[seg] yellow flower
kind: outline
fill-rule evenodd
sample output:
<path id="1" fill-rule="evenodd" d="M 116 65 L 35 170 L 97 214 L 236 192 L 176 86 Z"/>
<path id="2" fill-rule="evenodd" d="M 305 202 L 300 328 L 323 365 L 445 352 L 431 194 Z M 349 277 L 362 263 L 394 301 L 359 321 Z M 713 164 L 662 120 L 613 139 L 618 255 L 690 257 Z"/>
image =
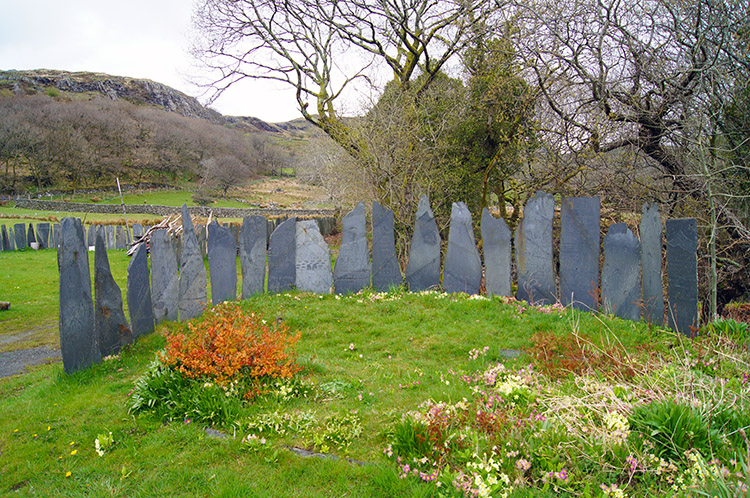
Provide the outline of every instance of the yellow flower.
<path id="1" fill-rule="evenodd" d="M 72 455 L 76 455 L 78 451 L 74 449 L 75 450 L 72 450 L 70 454 Z"/>
<path id="2" fill-rule="evenodd" d="M 15 433 L 19 431 L 18 429 L 14 429 L 13 433 L 14 432 Z"/>
<path id="3" fill-rule="evenodd" d="M 72 473 L 73 472 L 67 471 L 69 472 L 66 472 L 65 476 L 66 478 L 71 477 Z"/>
<path id="4" fill-rule="evenodd" d="M 50 431 L 51 430 L 51 426 L 48 426 L 47 429 L 47 431 Z"/>
<path id="5" fill-rule="evenodd" d="M 32 437 L 35 438 L 39 435 L 35 433 L 35 435 L 34 433 Z"/>
<path id="6" fill-rule="evenodd" d="M 75 445 L 75 443 L 76 442 L 72 441 L 68 444 L 71 446 Z"/>

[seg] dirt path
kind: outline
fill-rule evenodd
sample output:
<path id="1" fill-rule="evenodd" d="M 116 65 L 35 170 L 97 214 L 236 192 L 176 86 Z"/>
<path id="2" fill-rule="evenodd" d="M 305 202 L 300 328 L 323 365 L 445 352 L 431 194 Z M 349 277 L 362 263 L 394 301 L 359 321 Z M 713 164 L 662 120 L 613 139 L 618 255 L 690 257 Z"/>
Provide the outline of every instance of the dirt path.
<path id="1" fill-rule="evenodd" d="M 0 378 L 23 373 L 27 366 L 31 366 L 59 361 L 61 361 L 60 350 L 47 346 L 41 346 L 32 348 L 6 352 L 0 352 Z"/>

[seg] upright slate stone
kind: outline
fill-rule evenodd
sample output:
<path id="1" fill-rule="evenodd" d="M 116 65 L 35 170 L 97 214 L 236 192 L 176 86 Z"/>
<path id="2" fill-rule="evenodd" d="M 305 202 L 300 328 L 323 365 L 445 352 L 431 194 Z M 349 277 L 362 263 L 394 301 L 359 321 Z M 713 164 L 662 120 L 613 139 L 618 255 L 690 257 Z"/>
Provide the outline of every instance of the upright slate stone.
<path id="1" fill-rule="evenodd" d="M 170 236 L 167 229 L 159 229 L 152 232 L 150 249 L 152 294 L 154 315 L 157 324 L 165 320 L 174 321 L 178 319 L 179 285 L 179 279 L 177 259 L 171 245 Z"/>
<path id="2" fill-rule="evenodd" d="M 517 227 L 515 236 L 516 246 L 516 263 L 518 275 L 518 289 L 517 296 L 519 300 L 523 300 L 536 304 L 549 304 L 555 302 L 555 278 L 553 264 L 552 232 L 554 212 L 554 196 L 538 190 L 535 195 L 527 203 L 524 210 L 524 217 Z"/>
<path id="3" fill-rule="evenodd" d="M 664 324 L 664 299 L 662 277 L 662 224 L 657 204 L 644 204 L 640 226 L 643 298 L 643 319 L 648 322 L 660 325 Z"/>
<path id="4" fill-rule="evenodd" d="M 470 295 L 479 294 L 482 276 L 482 264 L 475 240 L 471 215 L 464 202 L 452 203 L 452 207 L 448 245 L 444 262 L 443 285 L 444 290 L 449 293 L 463 292 Z"/>
<path id="5" fill-rule="evenodd" d="M 12 251 L 16 250 L 15 240 L 14 227 L 10 226 L 8 228 L 9 242 L 10 250 L 13 250 Z"/>
<path id="6" fill-rule="evenodd" d="M 693 336 L 693 329 L 698 327 L 698 295 L 697 272 L 697 225 L 695 219 L 675 219 L 666 221 L 667 261 L 668 291 L 668 319 L 669 327 L 685 335 Z"/>
<path id="7" fill-rule="evenodd" d="M 133 235 L 133 240 L 136 241 L 141 238 L 144 234 L 144 230 L 142 225 L 138 223 L 134 223 L 132 227 Z"/>
<path id="8" fill-rule="evenodd" d="M 179 305 L 180 320 L 186 321 L 200 315 L 207 304 L 207 279 L 205 267 L 191 219 L 187 207 L 183 204 L 182 211 L 182 224 L 183 224 L 179 282 Z"/>
<path id="9" fill-rule="evenodd" d="M 106 241 L 106 245 L 107 249 L 116 249 L 115 238 L 115 227 L 112 225 L 107 225 L 104 227 L 105 231 Z"/>
<path id="10" fill-rule="evenodd" d="M 116 249 L 126 249 L 127 245 L 127 241 L 124 227 L 120 225 L 116 226 Z"/>
<path id="11" fill-rule="evenodd" d="M 236 259 L 236 248 L 234 236 L 230 227 L 225 228 L 214 221 L 208 226 L 209 231 L 208 242 L 208 254 L 212 293 L 212 301 L 214 305 L 227 301 L 232 301 L 236 299 L 237 278 Z"/>
<path id="12" fill-rule="evenodd" d="M 295 252 L 296 274 L 295 285 L 300 290 L 324 294 L 330 293 L 333 282 L 332 278 L 330 249 L 321 234 L 316 220 L 304 220 L 296 223 L 296 248 Z"/>
<path id="13" fill-rule="evenodd" d="M 236 223 L 231 223 L 229 227 L 231 233 L 233 237 L 235 245 L 235 258 L 239 253 L 239 244 L 240 246 L 239 237 L 240 225 Z"/>
<path id="14" fill-rule="evenodd" d="M 366 213 L 364 203 L 360 201 L 356 207 L 342 219 L 342 240 L 333 275 L 335 290 L 336 294 L 344 294 L 350 292 L 357 292 L 370 285 L 371 267 L 368 244 L 366 236 Z"/>
<path id="15" fill-rule="evenodd" d="M 96 242 L 97 235 L 99 226 L 97 225 L 89 225 L 87 233 L 87 247 L 94 247 Z M 106 247 L 106 239 L 105 241 L 105 249 Z"/>
<path id="16" fill-rule="evenodd" d="M 415 228 L 409 252 L 409 260 L 405 272 L 405 279 L 411 291 L 420 291 L 440 286 L 440 238 L 434 216 L 429 204 L 427 196 L 423 195 L 420 199 L 416 215 Z"/>
<path id="17" fill-rule="evenodd" d="M 206 227 L 203 225 L 198 225 L 196 228 L 196 235 L 200 249 L 202 257 L 207 257 L 207 248 Z"/>
<path id="18" fill-rule="evenodd" d="M 33 223 L 29 223 L 28 229 L 27 232 L 27 243 L 29 247 L 31 247 L 33 243 L 37 242 L 34 228 Z"/>
<path id="19" fill-rule="evenodd" d="M 587 198 L 573 197 L 564 197 L 561 204 L 560 279 L 561 303 L 566 306 L 571 305 L 575 308 L 590 311 L 596 310 L 598 305 L 595 298 L 599 291 L 600 231 L 600 199 L 596 197 Z"/>
<path id="20" fill-rule="evenodd" d="M 262 216 L 249 216 L 244 218 L 240 232 L 240 258 L 242 273 L 242 298 L 246 299 L 255 294 L 263 293 L 265 284 L 267 251 L 267 219 Z"/>
<path id="21" fill-rule="evenodd" d="M 14 225 L 14 232 L 16 249 L 20 250 L 24 249 L 28 247 L 26 235 L 26 228 L 24 223 L 19 223 Z"/>
<path id="22" fill-rule="evenodd" d="M 132 343 L 133 339 L 133 334 L 124 315 L 121 290 L 112 276 L 104 239 L 100 233 L 95 242 L 95 274 L 94 278 L 95 298 L 95 331 L 101 356 L 104 357 L 118 353 L 124 345 Z"/>
<path id="23" fill-rule="evenodd" d="M 392 211 L 373 201 L 372 220 L 373 231 L 372 246 L 372 286 L 379 291 L 387 291 L 404 283 L 396 253 L 394 231 L 394 216 Z"/>
<path id="24" fill-rule="evenodd" d="M 147 248 L 145 244 L 140 244 L 131 258 L 128 267 L 127 292 L 127 298 L 130 318 L 134 339 L 153 332 L 155 324 L 149 277 Z"/>
<path id="25" fill-rule="evenodd" d="M 54 241 L 54 245 L 55 249 L 60 247 L 61 239 L 61 225 L 59 224 L 55 224 L 54 226 L 53 235 Z"/>
<path id="26" fill-rule="evenodd" d="M 295 285 L 296 261 L 296 218 L 292 217 L 278 225 L 271 235 L 269 243 L 268 264 L 268 292 L 277 293 L 290 289 Z"/>
<path id="27" fill-rule="evenodd" d="M 504 219 L 493 217 L 487 208 L 482 210 L 481 226 L 485 273 L 485 288 L 488 295 L 511 296 L 512 291 L 511 282 L 511 233 Z"/>
<path id="28" fill-rule="evenodd" d="M 84 233 L 80 219 L 67 217 L 61 221 L 61 240 L 58 252 L 59 284 L 59 303 L 60 307 L 59 320 L 60 345 L 64 369 L 66 373 L 70 374 L 102 361 L 95 332 L 94 308 L 91 292 L 91 282 L 88 258 L 88 250 L 85 244 Z"/>
<path id="29" fill-rule="evenodd" d="M 0 239 L 1 237 L 0 243 L 2 243 L 4 251 L 12 251 L 13 249 L 11 243 L 11 239 L 9 235 L 5 224 L 1 226 Z"/>
<path id="30" fill-rule="evenodd" d="M 46 249 L 50 247 L 50 223 L 41 223 L 37 225 L 37 240 L 40 245 L 40 249 Z"/>
<path id="31" fill-rule="evenodd" d="M 604 239 L 604 250 L 605 256 L 602 274 L 602 299 L 605 312 L 613 313 L 619 317 L 635 321 L 640 321 L 641 289 L 641 267 L 640 242 L 625 223 L 619 223 L 610 226 L 607 234 Z"/>

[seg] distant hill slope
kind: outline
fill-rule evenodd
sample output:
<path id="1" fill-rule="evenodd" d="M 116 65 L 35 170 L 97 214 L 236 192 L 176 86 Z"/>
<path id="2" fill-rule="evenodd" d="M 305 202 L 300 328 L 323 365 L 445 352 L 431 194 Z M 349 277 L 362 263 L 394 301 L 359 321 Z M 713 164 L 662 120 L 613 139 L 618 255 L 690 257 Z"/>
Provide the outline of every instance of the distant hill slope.
<path id="1" fill-rule="evenodd" d="M 305 135 L 314 133 L 312 126 L 301 118 L 285 123 L 268 123 L 256 117 L 226 116 L 202 105 L 197 99 L 166 85 L 146 79 L 142 79 L 89 72 L 72 72 L 57 70 L 40 69 L 38 70 L 0 70 L 0 97 L 7 96 L 46 94 L 52 97 L 59 97 L 66 94 L 93 95 L 100 94 L 114 100 L 120 99 L 139 105 L 155 106 L 188 117 L 205 119 L 217 124 L 225 125 L 247 132 L 262 132 L 278 134 Z"/>

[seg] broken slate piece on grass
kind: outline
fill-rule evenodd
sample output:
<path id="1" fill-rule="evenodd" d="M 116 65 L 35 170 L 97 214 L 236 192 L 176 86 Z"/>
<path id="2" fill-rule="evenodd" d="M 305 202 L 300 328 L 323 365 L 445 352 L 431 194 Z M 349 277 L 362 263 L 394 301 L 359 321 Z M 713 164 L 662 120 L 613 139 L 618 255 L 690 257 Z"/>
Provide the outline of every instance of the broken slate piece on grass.
<path id="1" fill-rule="evenodd" d="M 660 325 L 664 324 L 664 300 L 662 274 L 662 224 L 657 204 L 644 204 L 640 226 L 643 298 L 643 319 L 649 323 Z"/>
<path id="2" fill-rule="evenodd" d="M 268 292 L 273 293 L 282 292 L 290 289 L 295 285 L 296 263 L 296 218 L 292 217 L 278 225 L 271 235 L 269 243 L 268 264 Z"/>
<path id="3" fill-rule="evenodd" d="M 237 278 L 236 257 L 236 242 L 231 227 L 225 228 L 214 221 L 209 224 L 208 253 L 213 305 L 226 301 L 232 301 L 236 299 Z"/>
<path id="4" fill-rule="evenodd" d="M 155 321 L 157 324 L 165 320 L 174 321 L 178 319 L 179 285 L 179 278 L 177 261 L 175 253 L 172 248 L 171 239 L 167 229 L 158 229 L 152 232 L 150 249 L 152 296 Z"/>
<path id="5" fill-rule="evenodd" d="M 695 219 L 673 219 L 666 222 L 667 260 L 668 290 L 668 322 L 670 328 L 685 335 L 693 336 L 694 329 L 698 327 L 698 294 L 697 271 L 697 224 Z"/>
<path id="6" fill-rule="evenodd" d="M 414 232 L 409 253 L 409 260 L 405 272 L 405 279 L 411 291 L 420 291 L 440 287 L 440 257 L 441 253 L 440 242 L 440 237 L 434 216 L 429 204 L 428 196 L 422 195 L 419 201 L 416 217 Z"/>
<path id="7" fill-rule="evenodd" d="M 370 285 L 371 267 L 368 243 L 366 236 L 366 214 L 363 202 L 359 202 L 356 207 L 342 219 L 342 240 L 340 250 L 337 257 L 333 275 L 335 291 L 338 294 L 355 293 Z"/>
<path id="8" fill-rule="evenodd" d="M 560 274 L 560 285 L 561 301 L 563 305 L 587 311 L 595 311 L 598 307 L 597 298 L 599 290 L 600 236 L 600 199 L 596 197 L 563 197 L 561 204 Z"/>
<path id="9" fill-rule="evenodd" d="M 95 332 L 94 308 L 91 292 L 91 282 L 88 258 L 88 250 L 85 244 L 84 232 L 80 219 L 67 217 L 61 221 L 60 247 L 58 253 L 59 283 L 59 329 L 61 353 L 65 372 L 70 374 L 101 361 L 101 357 Z"/>
<path id="10" fill-rule="evenodd" d="M 28 247 L 27 243 L 26 232 L 26 227 L 24 223 L 19 223 L 14 225 L 13 229 L 15 240 L 16 249 L 20 250 L 24 249 Z"/>
<path id="11" fill-rule="evenodd" d="M 396 252 L 394 230 L 394 218 L 393 211 L 373 201 L 372 220 L 373 230 L 372 249 L 372 284 L 375 289 L 382 292 L 388 291 L 403 284 L 403 280 Z"/>
<path id="12" fill-rule="evenodd" d="M 470 295 L 479 294 L 482 276 L 482 266 L 480 256 L 476 245 L 471 214 L 464 202 L 452 203 L 452 207 L 448 245 L 444 262 L 443 289 L 448 293 L 462 292 Z"/>
<path id="13" fill-rule="evenodd" d="M 327 294 L 331 292 L 331 287 L 333 283 L 331 267 L 331 258 L 330 249 L 320 232 L 317 222 L 313 219 L 296 222 L 296 251 L 295 255 L 296 273 L 295 284 L 298 289 L 321 294 Z"/>
<path id="14" fill-rule="evenodd" d="M 246 299 L 255 294 L 263 293 L 265 283 L 267 251 L 267 221 L 265 217 L 256 215 L 244 217 L 240 233 L 240 258 L 242 274 L 242 298 Z"/>
<path id="15" fill-rule="evenodd" d="M 181 321 L 187 321 L 202 314 L 204 308 L 207 304 L 207 276 L 197 239 L 187 207 L 183 204 L 182 211 L 182 221 L 183 227 L 180 257 L 179 294 L 179 316 Z"/>
<path id="16" fill-rule="evenodd" d="M 96 237 L 94 262 L 95 274 L 94 278 L 95 298 L 94 304 L 95 316 L 95 332 L 100 353 L 103 358 L 118 353 L 124 345 L 132 343 L 133 339 L 133 334 L 125 317 L 123 307 L 122 292 L 112 276 L 104 239 L 101 233 Z"/>
<path id="17" fill-rule="evenodd" d="M 124 227 L 119 224 L 116 228 L 116 249 L 126 249 L 127 245 L 127 241 Z"/>
<path id="18" fill-rule="evenodd" d="M 130 319 L 132 327 L 133 337 L 137 338 L 150 333 L 154 330 L 154 315 L 151 294 L 148 264 L 148 256 L 147 249 L 145 244 L 140 244 L 131 258 L 128 267 L 127 292 L 127 300 L 129 308 Z"/>
<path id="19" fill-rule="evenodd" d="M 35 235 L 35 231 L 34 228 L 33 223 L 29 223 L 27 234 L 27 243 L 29 247 L 32 247 L 32 244 L 37 242 Z"/>
<path id="20" fill-rule="evenodd" d="M 516 248 L 516 263 L 518 275 L 518 285 L 517 298 L 535 304 L 550 304 L 556 302 L 555 281 L 553 258 L 552 231 L 554 212 L 554 197 L 542 191 L 537 191 L 534 197 L 528 200 L 523 213 L 523 218 L 517 227 L 515 236 Z"/>
<path id="21" fill-rule="evenodd" d="M 488 295 L 511 296 L 512 291 L 511 282 L 511 233 L 504 219 L 493 217 L 485 206 L 482 212 L 481 226 L 485 273 L 485 288 Z"/>
<path id="22" fill-rule="evenodd" d="M 106 246 L 108 250 L 115 249 L 115 229 L 114 225 L 104 225 Z"/>
<path id="23" fill-rule="evenodd" d="M 37 226 L 37 241 L 40 245 L 40 249 L 46 249 L 50 247 L 50 223 L 39 223 Z"/>
<path id="24" fill-rule="evenodd" d="M 604 239 L 604 252 L 605 256 L 602 274 L 602 303 L 605 313 L 612 313 L 621 318 L 636 321 L 640 321 L 641 289 L 641 266 L 640 243 L 638 239 L 625 223 L 618 223 L 610 226 L 607 234 Z"/>

